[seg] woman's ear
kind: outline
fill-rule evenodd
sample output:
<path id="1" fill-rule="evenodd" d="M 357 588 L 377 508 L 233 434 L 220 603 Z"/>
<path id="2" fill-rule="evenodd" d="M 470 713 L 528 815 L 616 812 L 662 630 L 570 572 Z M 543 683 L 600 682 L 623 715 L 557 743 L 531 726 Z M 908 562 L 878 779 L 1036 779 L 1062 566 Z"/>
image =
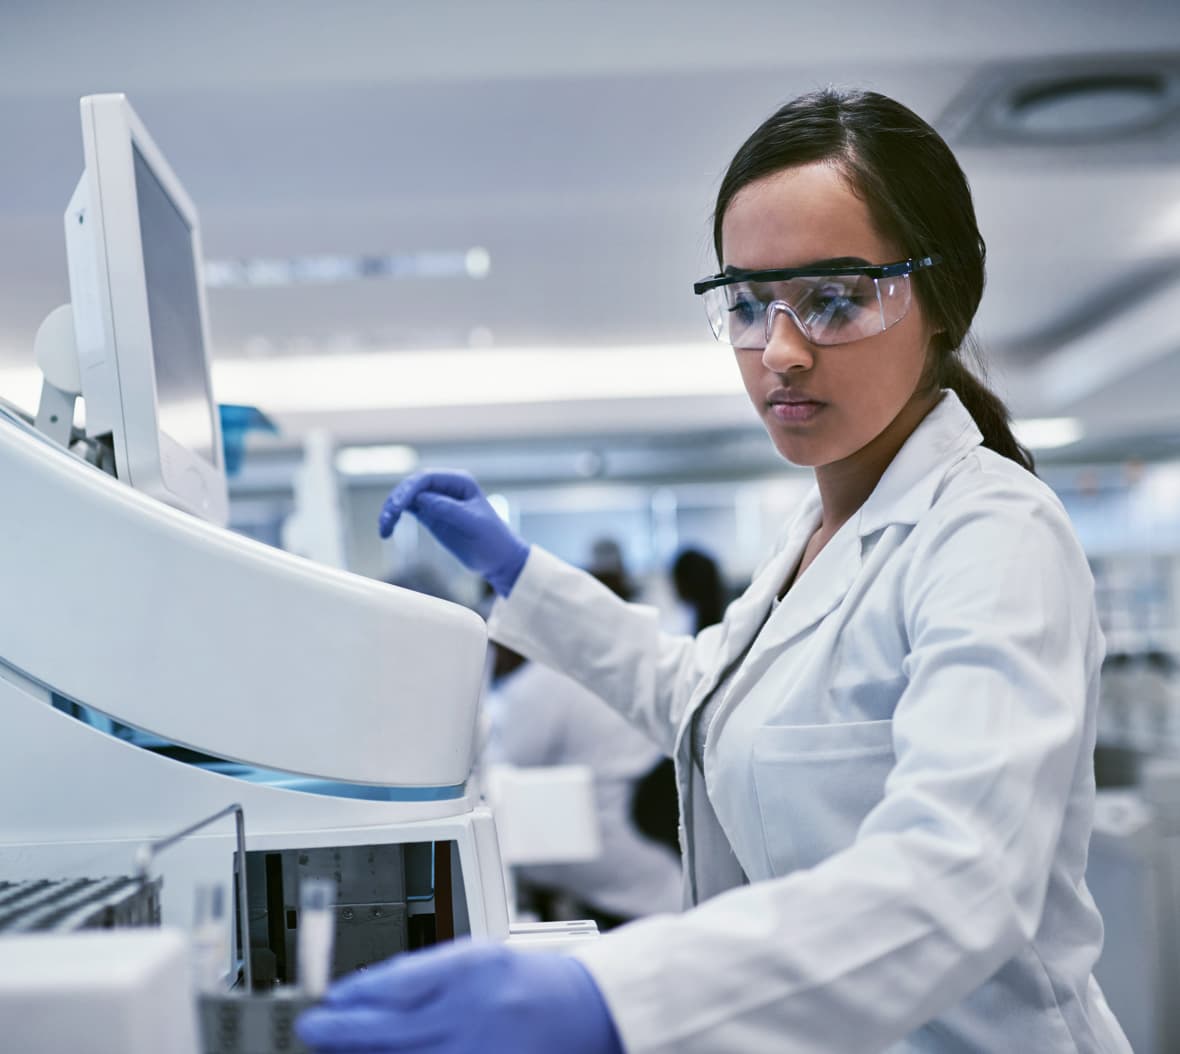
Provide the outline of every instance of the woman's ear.
<path id="1" fill-rule="evenodd" d="M 933 357 L 943 355 L 953 350 L 949 345 L 946 335 L 945 327 L 928 324 L 927 343 L 928 354 Z"/>

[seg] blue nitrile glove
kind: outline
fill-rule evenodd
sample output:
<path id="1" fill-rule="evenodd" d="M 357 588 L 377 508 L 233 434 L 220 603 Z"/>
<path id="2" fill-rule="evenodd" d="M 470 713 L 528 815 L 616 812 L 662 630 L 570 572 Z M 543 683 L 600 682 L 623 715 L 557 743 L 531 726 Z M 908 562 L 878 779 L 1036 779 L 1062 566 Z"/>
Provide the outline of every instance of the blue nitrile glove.
<path id="1" fill-rule="evenodd" d="M 305 1045 L 321 1054 L 362 1051 L 371 1054 L 408 1051 L 427 1054 L 623 1054 L 621 1042 L 598 987 L 580 961 L 559 953 L 514 951 L 502 945 L 464 942 L 401 956 L 332 985 L 320 1005 L 303 1013 L 296 1022 L 296 1032 Z"/>
<path id="2" fill-rule="evenodd" d="M 409 510 L 427 527 L 440 543 L 470 569 L 482 575 L 500 596 L 508 596 L 526 561 L 529 548 L 496 513 L 473 478 L 464 471 L 423 471 L 409 476 L 394 488 L 382 506 L 379 518 L 380 537 L 388 538 L 402 512 Z"/>

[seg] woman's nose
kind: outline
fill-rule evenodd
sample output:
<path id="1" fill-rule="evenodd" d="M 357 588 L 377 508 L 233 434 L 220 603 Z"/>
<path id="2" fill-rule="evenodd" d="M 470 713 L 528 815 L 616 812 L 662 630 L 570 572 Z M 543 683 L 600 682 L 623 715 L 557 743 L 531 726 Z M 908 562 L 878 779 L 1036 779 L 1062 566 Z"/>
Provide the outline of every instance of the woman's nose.
<path id="1" fill-rule="evenodd" d="M 810 369 L 814 362 L 810 344 L 786 305 L 770 304 L 767 323 L 767 338 L 763 356 L 763 363 L 768 370 L 777 373 L 785 373 L 793 369 Z"/>

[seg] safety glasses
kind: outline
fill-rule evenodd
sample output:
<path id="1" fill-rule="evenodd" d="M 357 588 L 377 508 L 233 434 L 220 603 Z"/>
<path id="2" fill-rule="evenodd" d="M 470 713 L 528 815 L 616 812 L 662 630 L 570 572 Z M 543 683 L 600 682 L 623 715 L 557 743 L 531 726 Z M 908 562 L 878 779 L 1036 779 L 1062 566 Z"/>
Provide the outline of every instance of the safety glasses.
<path id="1" fill-rule="evenodd" d="M 778 313 L 788 316 L 811 344 L 823 345 L 845 345 L 883 332 L 903 319 L 912 301 L 910 277 L 914 271 L 935 266 L 942 258 L 932 255 L 883 265 L 857 265 L 752 271 L 733 268 L 693 284 L 696 295 L 703 295 L 708 318 L 715 338 L 738 349 L 765 349 Z"/>

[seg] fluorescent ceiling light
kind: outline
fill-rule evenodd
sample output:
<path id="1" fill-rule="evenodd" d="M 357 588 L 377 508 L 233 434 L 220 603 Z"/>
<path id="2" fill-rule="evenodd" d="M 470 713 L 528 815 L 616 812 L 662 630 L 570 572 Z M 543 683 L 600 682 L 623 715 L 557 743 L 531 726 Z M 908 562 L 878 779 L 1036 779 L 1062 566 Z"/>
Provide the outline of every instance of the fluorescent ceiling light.
<path id="1" fill-rule="evenodd" d="M 279 414 L 423 407 L 452 407 L 556 401 L 739 395 L 744 391 L 731 358 L 716 344 L 697 346 L 663 346 L 592 349 L 465 350 L 216 361 L 213 366 L 215 394 L 219 401 L 258 406 L 266 412 Z M 1017 419 L 1012 428 L 1020 442 L 1033 449 L 1051 449 L 1075 443 L 1085 435 L 1081 420 L 1069 417 Z M 412 447 L 344 447 L 344 473 L 397 474 L 412 471 Z M 36 409 L 40 389 L 40 372 L 34 367 L 0 369 L 0 395 L 31 411 Z"/>
<path id="2" fill-rule="evenodd" d="M 204 265 L 205 285 L 210 288 L 280 287 L 307 284 L 337 284 L 368 279 L 413 278 L 485 278 L 490 271 L 490 253 L 482 247 L 474 247 L 464 251 L 433 251 L 413 253 L 351 256 L 343 255 L 300 256 L 283 258 L 208 259 Z"/>
<path id="3" fill-rule="evenodd" d="M 463 349 L 214 360 L 212 372 L 215 397 L 220 402 L 257 406 L 268 414 L 280 414 L 612 400 L 745 395 L 732 355 L 718 343 L 695 345 L 665 345 L 600 348 Z M 0 395 L 32 412 L 38 404 L 41 378 L 36 366 L 0 368 Z"/>
<path id="4" fill-rule="evenodd" d="M 1041 450 L 1057 448 L 1069 445 L 1081 439 L 1085 433 L 1081 423 L 1077 418 L 1063 417 L 1059 418 L 1033 418 L 1012 421 L 1012 430 L 1019 442 L 1030 449 Z"/>
<path id="5" fill-rule="evenodd" d="M 372 446 L 351 446 L 339 448 L 335 460 L 336 469 L 342 474 L 348 476 L 376 476 L 403 475 L 415 470 L 420 460 L 415 448 L 405 445 L 376 445 Z"/>
<path id="6" fill-rule="evenodd" d="M 213 365 L 214 390 L 219 401 L 255 405 L 272 414 L 311 412 L 495 405 L 525 403 L 742 394 L 744 390 L 731 355 L 715 343 L 705 345 L 596 348 L 462 349 L 251 359 L 216 360 Z"/>

